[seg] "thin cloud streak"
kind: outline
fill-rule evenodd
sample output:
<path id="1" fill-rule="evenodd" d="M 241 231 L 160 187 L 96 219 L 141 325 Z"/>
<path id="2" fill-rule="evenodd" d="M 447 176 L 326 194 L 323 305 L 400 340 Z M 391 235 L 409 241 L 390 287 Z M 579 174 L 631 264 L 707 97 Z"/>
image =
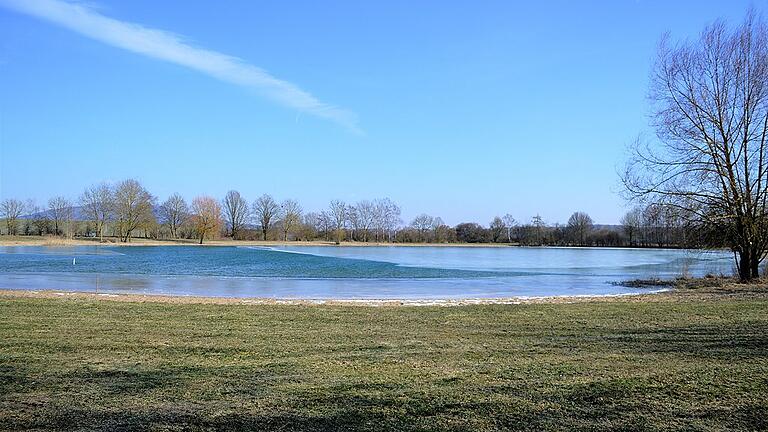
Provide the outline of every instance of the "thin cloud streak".
<path id="1" fill-rule="evenodd" d="M 256 90 L 282 105 L 326 119 L 333 121 L 357 133 L 361 133 L 354 113 L 320 101 L 312 95 L 293 84 L 276 78 L 261 68 L 249 64 L 238 58 L 214 51 L 193 47 L 186 43 L 177 35 L 164 31 L 145 27 L 138 24 L 119 21 L 100 14 L 89 7 L 60 0 L 0 0 L 0 6 L 54 23 L 101 42 L 143 55 L 184 66 L 204 73 L 221 80 Z"/>

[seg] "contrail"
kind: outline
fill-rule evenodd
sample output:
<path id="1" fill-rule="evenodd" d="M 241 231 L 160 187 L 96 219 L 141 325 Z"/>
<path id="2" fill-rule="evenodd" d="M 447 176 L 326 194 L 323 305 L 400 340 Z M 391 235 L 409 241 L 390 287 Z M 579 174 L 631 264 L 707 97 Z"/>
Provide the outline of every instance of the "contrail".
<path id="1" fill-rule="evenodd" d="M 139 54 L 177 64 L 202 72 L 220 80 L 256 90 L 273 100 L 287 107 L 335 122 L 357 133 L 361 133 L 355 114 L 351 112 L 320 101 L 315 97 L 292 83 L 276 78 L 261 68 L 247 63 L 241 59 L 215 51 L 194 47 L 185 42 L 177 35 L 161 30 L 145 27 L 138 24 L 120 21 L 100 14 L 87 6 L 60 0 L 0 0 L 0 6 L 41 19 L 51 22 L 98 41 Z"/>

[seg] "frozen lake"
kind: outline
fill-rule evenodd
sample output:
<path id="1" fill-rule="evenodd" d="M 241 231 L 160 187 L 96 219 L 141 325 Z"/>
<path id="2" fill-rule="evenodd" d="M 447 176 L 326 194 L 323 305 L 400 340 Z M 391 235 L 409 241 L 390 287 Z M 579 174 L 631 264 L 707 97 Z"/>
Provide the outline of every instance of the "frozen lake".
<path id="1" fill-rule="evenodd" d="M 733 266 L 732 255 L 720 251 L 590 248 L 450 247 L 332 247 L 328 246 L 250 247 L 140 246 L 132 247 L 82 246 L 69 248 L 20 246 L 16 247 L 0 247 L 0 288 L 33 290 L 48 289 L 67 291 L 235 297 L 257 297 L 311 299 L 416 299 L 495 298 L 520 296 L 603 295 L 643 292 L 648 290 L 619 286 L 616 282 L 641 278 L 672 278 L 682 275 L 701 276 L 707 273 L 731 274 Z"/>

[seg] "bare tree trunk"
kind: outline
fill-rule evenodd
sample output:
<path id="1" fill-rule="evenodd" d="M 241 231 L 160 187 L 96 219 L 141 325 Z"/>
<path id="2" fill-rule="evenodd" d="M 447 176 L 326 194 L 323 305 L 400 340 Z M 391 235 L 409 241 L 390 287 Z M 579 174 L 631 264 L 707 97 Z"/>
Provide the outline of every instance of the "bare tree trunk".
<path id="1" fill-rule="evenodd" d="M 751 254 L 749 249 L 743 249 L 739 254 L 738 270 L 739 276 L 741 281 L 745 282 L 750 279 L 751 261 Z"/>
<path id="2" fill-rule="evenodd" d="M 760 258 L 758 255 L 757 251 L 753 249 L 751 256 L 750 265 L 750 275 L 752 279 L 760 278 L 759 277 L 759 270 Z"/>

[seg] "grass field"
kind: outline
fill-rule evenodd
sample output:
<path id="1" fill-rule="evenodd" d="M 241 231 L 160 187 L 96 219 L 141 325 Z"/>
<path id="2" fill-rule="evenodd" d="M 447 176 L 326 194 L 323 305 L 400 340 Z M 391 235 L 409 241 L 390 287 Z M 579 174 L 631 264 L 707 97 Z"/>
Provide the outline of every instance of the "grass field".
<path id="1" fill-rule="evenodd" d="M 134 303 L 101 300 L 0 297 L 0 429 L 54 430 L 500 430 L 765 430 L 768 426 L 768 297 L 744 295 L 649 302 L 627 301 L 453 307 L 267 306 L 196 304 Z"/>

